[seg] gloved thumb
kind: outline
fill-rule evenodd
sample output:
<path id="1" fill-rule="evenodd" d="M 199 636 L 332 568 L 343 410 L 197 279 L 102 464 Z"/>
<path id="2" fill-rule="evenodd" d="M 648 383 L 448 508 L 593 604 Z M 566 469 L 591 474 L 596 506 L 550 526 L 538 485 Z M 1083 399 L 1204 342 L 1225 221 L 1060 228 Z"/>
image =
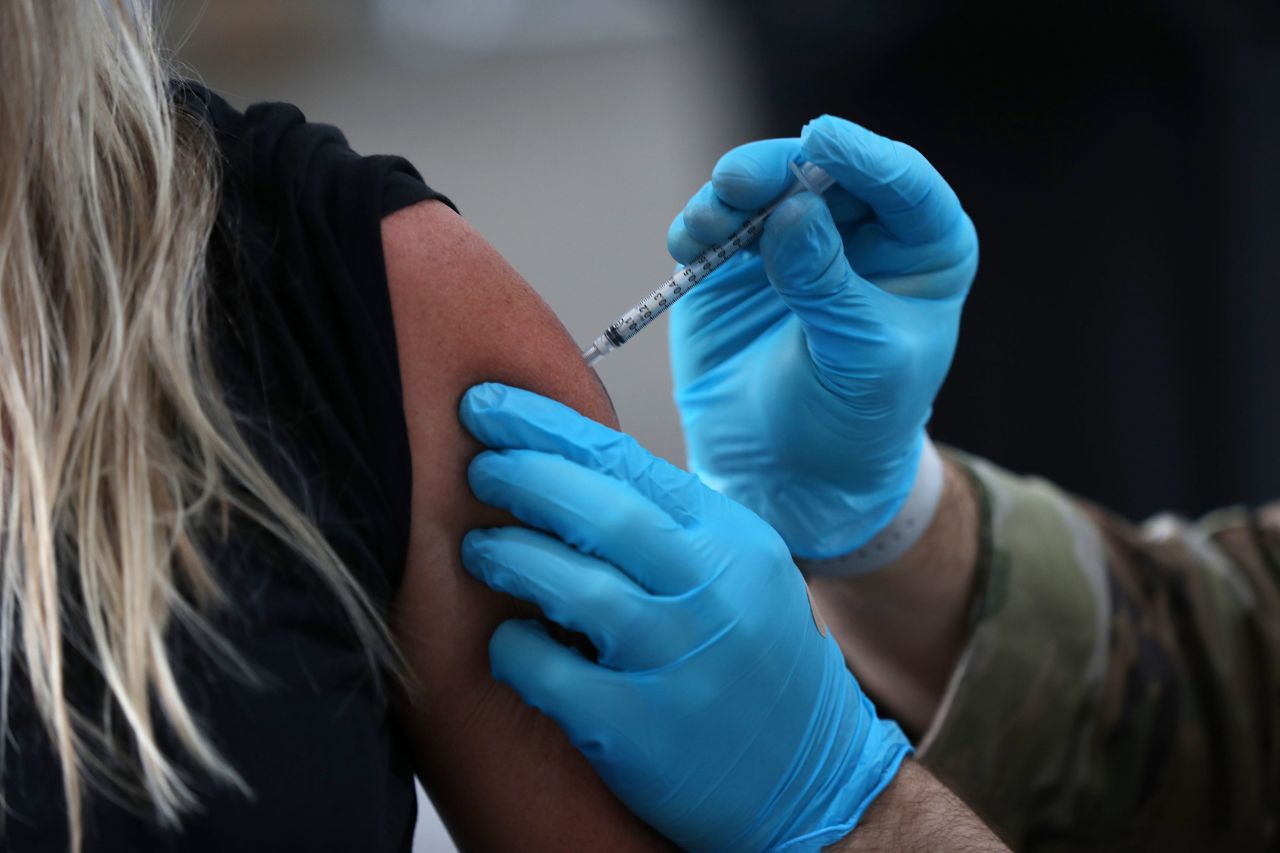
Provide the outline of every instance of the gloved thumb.
<path id="1" fill-rule="evenodd" d="M 871 301 L 889 296 L 855 273 L 844 253 L 844 243 L 827 205 L 818 196 L 805 192 L 782 202 L 767 222 L 759 244 L 766 277 L 801 324 L 806 334 L 811 354 L 820 367 L 844 372 L 855 367 L 844 363 L 851 357 L 846 348 L 849 338 L 875 319 Z"/>
<path id="2" fill-rule="evenodd" d="M 556 721 L 565 731 L 575 746 L 593 761 L 600 760 L 611 748 L 609 741 L 610 728 L 601 725 L 596 708 L 608 698 L 605 694 L 619 689 L 619 674 L 592 663 L 576 650 L 567 647 L 554 640 L 543 625 L 535 620 L 512 619 L 500 624 L 491 638 L 489 646 L 491 669 L 494 678 L 511 686 L 526 703 L 538 709 Z"/>

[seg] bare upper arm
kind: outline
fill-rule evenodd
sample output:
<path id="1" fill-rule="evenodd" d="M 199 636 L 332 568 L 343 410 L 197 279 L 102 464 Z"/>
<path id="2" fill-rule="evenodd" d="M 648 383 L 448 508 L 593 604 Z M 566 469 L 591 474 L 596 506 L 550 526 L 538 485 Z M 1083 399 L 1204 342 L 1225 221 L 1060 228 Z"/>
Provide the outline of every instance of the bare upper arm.
<path id="1" fill-rule="evenodd" d="M 412 526 L 405 577 L 395 603 L 392 627 L 422 688 L 411 702 L 400 702 L 399 717 L 412 742 L 419 774 L 459 845 L 463 848 L 541 850 L 591 849 L 632 850 L 664 849 L 667 845 L 616 800 L 556 725 L 490 677 L 487 645 L 493 630 L 503 619 L 530 613 L 528 607 L 491 591 L 469 577 L 460 565 L 459 544 L 467 529 L 511 523 L 509 519 L 476 502 L 465 482 L 466 465 L 479 448 L 456 418 L 459 399 L 468 386 L 484 380 L 500 381 L 549 395 L 608 425 L 616 426 L 616 416 L 601 385 L 553 313 L 503 259 L 461 218 L 439 202 L 426 202 L 393 214 L 383 222 L 383 243 L 397 339 L 413 467 Z"/>

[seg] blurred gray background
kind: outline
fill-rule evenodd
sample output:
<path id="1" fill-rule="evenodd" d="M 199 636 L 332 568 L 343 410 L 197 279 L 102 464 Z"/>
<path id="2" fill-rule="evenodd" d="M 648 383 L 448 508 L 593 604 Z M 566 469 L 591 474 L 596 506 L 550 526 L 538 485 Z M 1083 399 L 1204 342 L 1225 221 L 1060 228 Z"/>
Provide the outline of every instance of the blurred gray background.
<path id="1" fill-rule="evenodd" d="M 239 108 L 263 99 L 295 102 L 310 119 L 340 126 L 358 153 L 398 153 L 411 159 L 431 185 L 450 196 L 467 219 L 502 253 L 554 309 L 577 342 L 586 343 L 672 271 L 664 240 L 668 224 L 725 149 L 747 139 L 747 100 L 736 83 L 732 39 L 721 37 L 701 4 L 661 0 L 193 0 L 179 5 L 171 28 L 179 38 L 189 31 L 180 56 L 200 78 Z M 680 463 L 683 451 L 670 389 L 665 320 L 599 366 L 625 427 L 653 451 Z M 701 34 L 695 51 L 681 38 L 692 31 Z"/>
<path id="2" fill-rule="evenodd" d="M 670 221 L 725 149 L 745 140 L 752 120 L 738 78 L 733 42 L 700 4 L 663 0 L 195 0 L 174 4 L 172 31 L 192 72 L 238 107 L 265 99 L 296 103 L 310 119 L 338 125 L 358 152 L 405 155 L 519 271 L 554 309 L 577 342 L 587 342 L 672 270 L 664 239 Z M 684 454 L 671 392 L 664 320 L 599 366 L 625 427 L 653 451 L 681 464 Z M 455 849 L 429 805 L 422 799 L 416 852 Z M 698 33 L 697 48 L 690 50 L 689 33 Z"/>

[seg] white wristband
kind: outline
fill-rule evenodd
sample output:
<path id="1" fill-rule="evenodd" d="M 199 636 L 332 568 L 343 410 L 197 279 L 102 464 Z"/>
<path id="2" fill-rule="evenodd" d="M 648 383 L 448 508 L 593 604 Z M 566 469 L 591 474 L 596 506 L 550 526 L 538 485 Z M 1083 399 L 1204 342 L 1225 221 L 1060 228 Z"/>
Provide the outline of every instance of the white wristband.
<path id="1" fill-rule="evenodd" d="M 944 479 L 944 471 L 941 459 L 931 441 L 926 435 L 915 480 L 907 499 L 891 522 L 873 538 L 853 552 L 829 559 L 813 559 L 795 558 L 796 565 L 807 575 L 831 577 L 853 576 L 867 573 L 883 567 L 903 556 L 920 538 L 927 529 L 935 513 L 941 496 Z"/>

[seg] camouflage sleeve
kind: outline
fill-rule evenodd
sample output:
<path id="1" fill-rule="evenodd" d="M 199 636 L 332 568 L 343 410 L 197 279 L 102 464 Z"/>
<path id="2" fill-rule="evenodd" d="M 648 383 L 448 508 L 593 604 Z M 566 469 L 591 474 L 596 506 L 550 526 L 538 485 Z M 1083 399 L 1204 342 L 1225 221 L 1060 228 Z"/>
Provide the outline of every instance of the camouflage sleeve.
<path id="1" fill-rule="evenodd" d="M 1136 527 L 1041 480 L 1016 477 L 980 460 L 952 453 L 972 477 L 983 511 L 979 593 L 971 615 L 971 634 L 940 711 L 919 749 L 924 763 L 969 801 L 1018 851 L 1150 850 L 1181 851 L 1273 849 L 1280 810 L 1280 504 L 1255 511 L 1227 509 L 1193 523 L 1163 515 Z"/>

